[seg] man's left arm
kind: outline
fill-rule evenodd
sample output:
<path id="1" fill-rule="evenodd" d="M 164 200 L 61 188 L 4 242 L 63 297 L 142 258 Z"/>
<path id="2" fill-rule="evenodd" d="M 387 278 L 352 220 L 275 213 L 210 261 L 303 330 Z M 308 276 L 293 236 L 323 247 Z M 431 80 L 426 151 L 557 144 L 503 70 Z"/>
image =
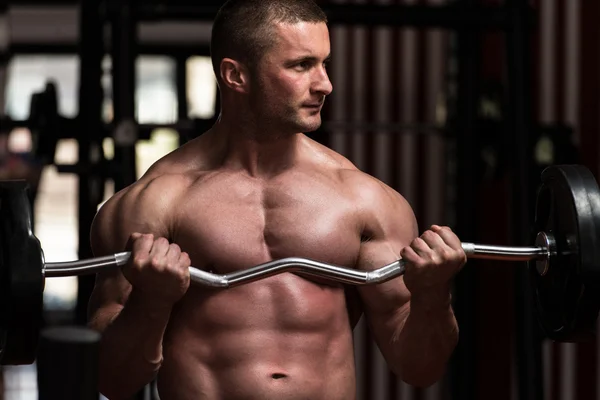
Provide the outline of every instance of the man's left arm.
<path id="1" fill-rule="evenodd" d="M 400 195 L 384 186 L 381 192 L 373 195 L 365 212 L 364 236 L 368 239 L 362 243 L 357 268 L 364 270 L 372 270 L 402 258 L 406 261 L 406 271 L 403 276 L 378 285 L 358 287 L 368 325 L 382 353 L 391 369 L 402 379 L 409 384 L 422 387 L 429 386 L 441 378 L 458 339 L 458 327 L 451 305 L 450 281 L 466 260 L 458 239 L 449 228 L 434 226 L 419 237 L 417 225 L 412 209 Z"/>

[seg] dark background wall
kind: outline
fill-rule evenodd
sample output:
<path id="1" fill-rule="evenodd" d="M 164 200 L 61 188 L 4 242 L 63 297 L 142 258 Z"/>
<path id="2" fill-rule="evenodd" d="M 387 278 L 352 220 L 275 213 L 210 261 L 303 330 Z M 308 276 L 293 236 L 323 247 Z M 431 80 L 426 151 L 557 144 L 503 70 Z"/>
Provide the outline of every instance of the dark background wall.
<path id="1" fill-rule="evenodd" d="M 461 201 L 469 194 L 478 206 L 473 209 L 474 225 L 470 236 L 461 240 L 497 244 L 512 244 L 516 240 L 511 229 L 511 177 L 508 167 L 514 150 L 506 146 L 506 123 L 509 106 L 508 58 L 505 33 L 495 30 L 480 35 L 475 31 L 464 30 L 462 37 L 476 36 L 479 44 L 474 79 L 480 84 L 477 105 L 478 123 L 472 149 L 474 185 L 467 194 L 459 191 L 456 183 L 461 154 L 456 110 L 459 87 L 459 37 L 455 30 L 361 25 L 331 24 L 332 60 L 329 72 L 335 88 L 324 111 L 326 123 L 316 137 L 347 157 L 359 167 L 397 189 L 413 206 L 422 231 L 433 223 L 457 226 Z M 531 68 L 527 71 L 534 147 L 530 154 L 534 165 L 572 161 L 588 166 L 597 177 L 600 170 L 598 131 L 600 127 L 600 24 L 600 3 L 594 0 L 532 0 L 533 19 L 529 36 L 521 39 L 528 43 Z M 459 317 L 473 361 L 470 377 L 474 399 L 518 399 L 519 378 L 517 341 L 521 327 L 515 311 L 520 305 L 516 299 L 515 270 L 507 263 L 470 261 L 470 292 L 456 290 L 455 299 L 469 301 L 471 311 Z M 598 344 L 559 344 L 544 340 L 542 344 L 541 374 L 547 400 L 598 399 Z M 9 40 L 12 51 L 36 52 L 34 43 L 42 43 L 43 52 L 62 46 L 77 51 L 78 17 L 76 4 L 66 4 L 56 8 L 51 2 L 39 2 L 29 8 L 21 4 L 10 9 L 11 22 Z M 451 365 L 446 379 L 429 389 L 415 389 L 397 380 L 388 370 L 363 323 L 356 329 L 356 348 L 359 392 L 361 400 L 394 399 L 413 400 L 452 399 L 455 365 Z M 210 22 L 176 21 L 140 23 L 138 38 L 142 46 L 160 48 L 205 49 L 210 32 Z M 323 6 L 347 4 L 442 6 L 450 4 L 449 0 L 320 1 Z M 481 4 L 500 7 L 505 4 L 498 0 L 482 0 Z M 533 197 L 538 184 L 535 180 L 530 188 Z"/>

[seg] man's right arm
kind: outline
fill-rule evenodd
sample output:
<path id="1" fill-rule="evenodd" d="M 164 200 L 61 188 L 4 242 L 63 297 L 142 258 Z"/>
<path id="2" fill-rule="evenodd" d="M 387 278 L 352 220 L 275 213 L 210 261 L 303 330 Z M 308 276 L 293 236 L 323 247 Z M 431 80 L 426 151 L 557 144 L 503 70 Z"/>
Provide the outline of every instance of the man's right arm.
<path id="1" fill-rule="evenodd" d="M 142 269 L 154 258 L 162 262 L 158 254 L 165 254 L 169 245 L 165 238 L 169 237 L 171 200 L 165 197 L 160 183 L 152 182 L 146 185 L 139 183 L 117 194 L 102 207 L 94 221 L 91 233 L 92 248 L 96 256 L 131 250 L 133 255 L 126 267 L 109 269 L 97 275 L 94 289 L 89 304 L 90 326 L 102 333 L 100 349 L 99 381 L 100 391 L 111 399 L 129 398 L 154 378 L 162 362 L 162 341 L 174 301 L 171 297 L 164 295 L 156 277 L 157 272 L 142 273 Z M 146 259 L 136 258 L 136 254 L 146 254 Z M 165 272 L 158 269 L 158 274 Z M 132 285 L 130 280 L 138 283 Z"/>

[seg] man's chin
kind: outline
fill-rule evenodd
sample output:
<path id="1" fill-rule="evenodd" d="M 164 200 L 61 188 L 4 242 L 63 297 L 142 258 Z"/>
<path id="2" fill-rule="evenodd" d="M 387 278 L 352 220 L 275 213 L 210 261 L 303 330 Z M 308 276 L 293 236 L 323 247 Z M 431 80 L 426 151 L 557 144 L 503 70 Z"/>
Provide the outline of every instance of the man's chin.
<path id="1" fill-rule="evenodd" d="M 321 127 L 321 123 L 322 123 L 320 116 L 318 118 L 314 118 L 310 121 L 302 121 L 302 122 L 299 126 L 299 132 L 311 132 L 315 131 Z"/>

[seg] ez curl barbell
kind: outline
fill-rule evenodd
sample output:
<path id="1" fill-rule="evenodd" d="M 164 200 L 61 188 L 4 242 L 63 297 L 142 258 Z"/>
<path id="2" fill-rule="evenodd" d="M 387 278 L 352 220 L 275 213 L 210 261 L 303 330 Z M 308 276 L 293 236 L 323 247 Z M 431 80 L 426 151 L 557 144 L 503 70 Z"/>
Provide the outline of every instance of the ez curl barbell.
<path id="1" fill-rule="evenodd" d="M 544 332 L 550 339 L 558 341 L 577 341 L 594 334 L 600 303 L 600 295 L 593 292 L 600 282 L 600 191 L 593 175 L 585 167 L 574 165 L 548 167 L 542 174 L 542 182 L 538 190 L 534 226 L 534 247 L 516 247 L 485 245 L 463 242 L 462 246 L 468 258 L 473 258 L 528 262 L 537 315 Z M 28 364 L 34 361 L 41 327 L 45 278 L 94 274 L 106 269 L 125 265 L 132 254 L 127 252 L 77 261 L 45 263 L 39 240 L 32 234 L 30 209 L 26 183 L 19 181 L 0 182 L 0 290 L 0 364 Z M 351 285 L 367 285 L 383 283 L 404 274 L 405 261 L 399 260 L 372 271 L 361 271 L 298 257 L 291 257 L 272 261 L 228 274 L 217 274 L 190 267 L 191 280 L 195 285 L 225 289 L 249 283 L 285 272 L 293 272 L 316 276 Z"/>

